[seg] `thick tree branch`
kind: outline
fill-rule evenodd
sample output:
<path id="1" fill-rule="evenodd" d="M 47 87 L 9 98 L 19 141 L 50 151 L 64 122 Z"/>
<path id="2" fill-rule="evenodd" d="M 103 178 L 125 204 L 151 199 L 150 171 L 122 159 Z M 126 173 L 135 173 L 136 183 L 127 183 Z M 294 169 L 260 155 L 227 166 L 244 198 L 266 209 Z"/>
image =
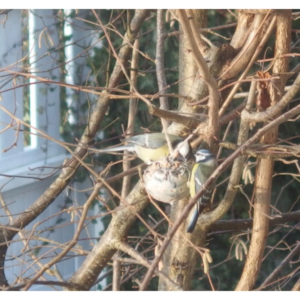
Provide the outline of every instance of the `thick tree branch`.
<path id="1" fill-rule="evenodd" d="M 211 224 L 212 224 L 224 215 L 229 209 L 232 204 L 237 191 L 237 187 L 240 181 L 241 175 L 244 167 L 244 163 L 246 158 L 244 154 L 243 156 L 237 157 L 234 162 L 230 176 L 229 182 L 226 191 L 225 195 L 215 211 L 212 212 Z M 238 136 L 237 143 L 240 149 L 242 145 L 248 142 L 249 126 L 242 117 Z M 245 109 L 251 109 L 255 100 L 256 81 L 252 81 L 249 95 L 247 100 Z"/>
<path id="2" fill-rule="evenodd" d="M 300 277 L 297 282 L 295 284 L 292 290 L 293 291 L 300 291 Z"/>
<path id="3" fill-rule="evenodd" d="M 164 43 L 165 39 L 164 34 L 164 10 L 162 9 L 158 9 L 157 12 L 157 32 L 156 55 L 156 73 L 158 85 L 158 89 L 161 96 L 160 99 L 160 108 L 164 110 L 169 110 L 169 106 L 168 99 L 167 97 L 163 96 L 167 91 L 166 92 L 167 83 L 164 70 Z M 167 120 L 161 119 L 164 124 L 164 128 L 168 127 L 169 123 Z"/>
<path id="4" fill-rule="evenodd" d="M 210 226 L 210 232 L 223 231 L 238 231 L 249 230 L 252 228 L 253 224 L 253 219 L 236 219 L 234 220 L 220 220 L 216 222 Z M 296 212 L 284 213 L 280 215 L 271 215 L 270 218 L 270 226 L 272 226 L 283 225 L 284 223 L 296 221 L 300 221 L 300 211 L 294 211 Z"/>
<path id="5" fill-rule="evenodd" d="M 127 234 L 133 223 L 136 219 L 138 214 L 142 212 L 148 203 L 149 201 L 143 185 L 139 182 L 131 191 L 125 202 L 120 205 L 118 209 L 113 215 L 113 217 L 108 227 L 98 243 L 94 247 L 78 270 L 74 274 L 70 280 L 71 283 L 77 283 L 81 286 L 83 290 L 87 290 L 92 286 L 100 272 L 105 268 L 108 262 L 116 251 L 115 247 L 113 246 L 113 242 L 121 241 Z"/>
<path id="6" fill-rule="evenodd" d="M 200 257 L 196 247 L 203 245 L 205 238 L 205 233 L 203 230 L 200 235 L 196 229 L 193 237 L 186 234 L 186 222 L 183 222 L 180 227 L 176 232 L 162 258 L 163 271 L 184 290 L 190 290 L 195 267 L 195 261 Z M 207 95 L 208 91 L 207 84 L 201 77 L 194 59 L 187 48 L 190 49 L 188 42 L 191 38 L 185 34 L 180 37 L 180 44 L 181 54 L 179 62 L 180 68 L 180 76 L 181 78 L 179 87 L 180 93 L 202 97 Z M 197 42 L 197 47 L 200 51 L 202 55 L 206 54 L 206 59 L 211 61 L 211 66 L 218 63 L 218 56 L 219 48 L 213 46 L 211 50 L 203 41 L 199 33 L 201 29 L 206 23 L 206 10 L 188 10 L 189 18 L 193 33 L 192 38 Z M 186 117 L 189 117 L 187 128 L 189 132 L 194 128 L 201 124 L 201 132 L 207 134 L 206 125 L 207 127 L 207 108 L 200 105 L 190 106 L 187 100 L 181 108 L 181 112 L 187 112 Z M 177 202 L 172 205 L 170 216 L 171 224 L 175 222 L 188 202 L 188 197 Z M 172 286 L 168 285 L 165 281 L 160 280 L 158 289 L 165 291 L 172 290 Z M 187 74 L 192 74 L 193 83 L 190 78 L 186 78 Z M 213 57 L 207 58 L 209 54 L 214 53 Z M 213 67 L 208 70 L 212 72 Z M 203 111 L 203 115 L 198 113 Z M 171 225 L 168 229 L 171 230 Z"/>
<path id="7" fill-rule="evenodd" d="M 67 282 L 56 281 L 52 281 L 48 280 L 50 281 L 35 281 L 34 284 L 35 285 L 55 286 L 58 286 L 68 288 L 73 288 L 75 289 L 80 287 L 75 285 Z M 3 289 L 1 290 L 10 291 L 21 291 L 21 289 L 25 287 L 27 283 L 26 283 L 15 286 L 11 287 L 12 288 Z"/>
<path id="8" fill-rule="evenodd" d="M 203 57 L 208 48 L 208 45 L 204 42 L 199 33 L 198 27 L 195 18 L 196 20 L 196 10 L 188 9 L 186 11 L 188 18 L 189 18 L 193 34 L 194 37 L 198 48 L 202 55 Z"/>
<path id="9" fill-rule="evenodd" d="M 132 55 L 131 65 L 130 78 L 131 82 L 130 91 L 134 91 L 137 87 L 137 80 L 138 72 L 137 74 L 138 64 L 138 57 L 139 39 L 135 39 Z M 114 254 L 113 267 L 113 276 L 112 291 L 119 291 L 121 283 L 121 263 L 118 259 L 121 255 L 121 251 L 119 250 Z M 134 123 L 137 111 L 138 105 L 138 100 L 132 97 L 129 101 L 129 106 L 127 128 L 126 132 L 129 136 L 134 133 Z M 123 178 L 121 196 L 122 199 L 126 198 L 129 193 L 130 189 L 131 180 L 131 176 L 126 176 Z M 123 168 L 124 173 L 130 169 L 130 162 L 128 154 L 128 151 L 124 151 Z"/>
<path id="10" fill-rule="evenodd" d="M 162 110 L 154 106 L 149 106 L 148 109 L 150 114 L 162 118 L 166 119 L 169 121 L 176 122 L 182 124 L 183 124 L 188 127 L 193 126 L 192 128 L 196 127 L 207 120 L 207 115 L 200 115 L 197 119 L 197 115 L 193 115 L 189 116 L 188 115 L 180 114 L 180 112 L 174 112 L 170 111 Z"/>
<path id="11" fill-rule="evenodd" d="M 69 282 L 78 282 L 85 290 L 90 288 L 105 265 L 115 252 L 115 250 L 110 246 L 106 237 L 112 233 L 108 229 L 107 231 L 98 244 L 90 254 L 77 272 L 73 276 Z M 149 10 L 136 10 L 135 14 L 130 24 L 130 33 L 127 33 L 120 51 L 117 55 L 118 59 L 109 82 L 109 87 L 115 87 L 123 74 L 123 63 L 127 62 L 131 51 L 131 47 L 128 43 L 128 41 L 132 41 L 137 35 L 142 24 L 145 19 L 149 14 Z M 90 142 L 90 127 L 96 126 L 98 130 L 100 124 L 107 110 L 109 99 L 105 96 L 105 92 L 103 92 L 103 96 L 97 103 L 97 113 L 92 114 L 89 126 L 85 132 L 84 137 L 88 138 Z M 125 235 L 135 219 L 137 215 L 133 214 L 132 219 L 129 218 L 126 227 L 125 231 L 120 230 L 121 234 Z M 138 207 L 142 209 L 147 205 L 146 197 Z M 101 259 L 95 264 L 95 257 L 99 251 Z M 140 191 L 142 196 L 143 187 Z"/>
<path id="12" fill-rule="evenodd" d="M 252 290 L 259 273 L 269 230 L 269 223 L 270 205 L 272 185 L 274 163 L 273 159 L 259 159 L 257 167 L 255 185 L 254 206 L 253 229 L 249 250 L 242 275 L 236 288 L 237 291 L 246 290 Z M 277 20 L 277 35 L 275 47 L 281 49 L 274 52 L 289 53 L 290 35 L 291 10 L 284 13 L 278 13 Z M 288 67 L 288 59 L 276 60 L 273 67 L 273 72 L 281 75 L 277 83 L 276 92 L 272 88 L 270 94 L 271 106 L 276 105 L 284 90 L 286 79 L 286 74 Z M 267 144 L 273 144 L 277 141 L 278 129 L 278 125 L 265 134 L 260 143 Z"/>
<path id="13" fill-rule="evenodd" d="M 271 21 L 265 33 L 259 43 L 254 53 L 246 67 L 238 79 L 236 83 L 223 103 L 221 109 L 220 107 L 219 116 L 223 116 L 225 112 L 234 97 L 241 85 L 243 81 L 243 79 L 245 79 L 258 56 L 269 39 L 274 28 L 276 23 L 276 16 L 274 16 Z"/>
<path id="14" fill-rule="evenodd" d="M 237 56 L 233 59 L 230 65 L 226 70 L 220 77 L 224 80 L 230 79 L 235 77 L 241 70 L 245 68 L 248 64 L 251 58 L 255 52 L 259 43 L 261 39 L 262 33 L 262 29 L 264 24 L 267 20 L 269 14 L 264 15 L 260 14 L 256 14 L 254 18 L 251 30 L 247 40 L 244 46 Z"/>
<path id="15" fill-rule="evenodd" d="M 250 32 L 251 25 L 253 21 L 255 15 L 246 13 L 241 10 L 238 10 L 238 20 L 236 28 L 233 36 L 231 40 L 230 45 L 234 47 L 236 50 L 240 51 L 241 49 L 244 45 L 247 39 Z"/>
<path id="16" fill-rule="evenodd" d="M 257 169 L 254 202 L 254 211 L 252 235 L 249 250 L 242 275 L 236 288 L 237 291 L 252 290 L 260 269 L 262 259 L 269 230 L 269 220 L 271 191 L 273 172 L 273 159 L 261 159 L 258 163 Z"/>
<path id="17" fill-rule="evenodd" d="M 216 81 L 210 73 L 207 65 L 198 47 L 192 32 L 185 10 L 178 10 L 179 19 L 185 35 L 187 36 L 188 43 L 191 48 L 191 52 L 193 56 L 199 70 L 200 75 L 208 86 L 209 95 L 208 108 L 208 119 L 207 134 L 206 139 L 211 148 L 214 144 L 214 138 L 218 137 L 219 133 L 219 123 L 218 112 L 219 106 L 220 94 L 218 90 L 218 86 Z"/>
<path id="18" fill-rule="evenodd" d="M 249 14 L 265 14 L 269 13 L 271 14 L 275 12 L 275 9 L 243 9 L 242 11 Z"/>

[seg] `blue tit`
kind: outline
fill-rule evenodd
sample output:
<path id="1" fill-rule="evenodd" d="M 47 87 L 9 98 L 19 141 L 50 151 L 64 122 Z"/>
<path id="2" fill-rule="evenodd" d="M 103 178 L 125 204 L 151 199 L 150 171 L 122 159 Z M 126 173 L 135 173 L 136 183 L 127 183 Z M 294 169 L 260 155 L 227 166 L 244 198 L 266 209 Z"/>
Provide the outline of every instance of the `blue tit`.
<path id="1" fill-rule="evenodd" d="M 125 139 L 126 145 L 119 146 L 101 150 L 95 150 L 100 153 L 107 152 L 115 152 L 122 151 L 126 150 L 135 154 L 142 160 L 149 165 L 153 162 L 165 156 L 169 155 L 169 149 L 165 133 L 147 133 L 130 137 Z M 178 151 L 181 156 L 186 159 L 190 156 L 191 152 L 191 148 L 188 142 L 183 142 L 183 139 L 175 135 L 167 134 L 174 150 L 177 145 L 178 147 Z"/>
<path id="2" fill-rule="evenodd" d="M 205 149 L 200 149 L 195 153 L 196 162 L 191 172 L 190 185 L 190 195 L 192 198 L 197 194 L 208 179 L 217 167 L 217 161 L 214 155 L 209 151 Z M 187 232 L 192 233 L 197 223 L 198 218 L 205 208 L 209 202 L 214 188 L 215 184 L 211 184 L 207 189 L 201 197 L 197 202 L 193 213 L 192 218 L 187 228 Z"/>

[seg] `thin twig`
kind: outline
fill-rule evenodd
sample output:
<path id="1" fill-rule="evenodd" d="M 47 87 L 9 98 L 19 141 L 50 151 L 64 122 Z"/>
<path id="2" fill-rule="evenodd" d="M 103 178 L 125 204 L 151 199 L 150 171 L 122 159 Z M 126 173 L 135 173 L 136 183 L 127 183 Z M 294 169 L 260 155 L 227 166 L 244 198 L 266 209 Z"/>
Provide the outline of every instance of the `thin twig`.
<path id="1" fill-rule="evenodd" d="M 255 290 L 261 290 L 265 288 L 269 285 L 272 284 L 272 281 L 282 270 L 292 259 L 294 256 L 300 253 L 300 242 L 298 242 L 296 246 L 294 248 L 286 257 L 274 270 L 264 281 L 260 286 L 260 287 Z"/>
<path id="2" fill-rule="evenodd" d="M 116 248 L 119 249 L 128 254 L 137 260 L 138 262 L 146 267 L 150 268 L 150 262 L 149 262 L 140 254 L 124 242 L 120 242 L 122 241 L 118 242 L 115 245 Z M 171 286 L 172 286 L 173 290 L 177 290 L 178 291 L 182 290 L 177 284 L 170 279 L 170 278 L 160 271 L 156 270 L 153 272 L 164 280 Z"/>
<path id="3" fill-rule="evenodd" d="M 28 282 L 24 288 L 26 292 L 42 274 L 53 265 L 59 261 L 60 261 L 62 257 L 63 257 L 74 247 L 78 240 L 82 229 L 83 229 L 85 220 L 89 210 L 91 204 L 99 193 L 99 191 L 101 187 L 101 183 L 97 183 L 95 186 L 93 191 L 83 207 L 82 215 L 81 216 L 75 233 L 72 239 L 67 247 L 53 259 L 49 262 L 45 264 L 43 268 L 35 274 L 35 276 Z"/>
<path id="4" fill-rule="evenodd" d="M 121 251 L 117 250 L 115 254 L 112 259 L 113 259 L 113 275 L 112 290 L 115 291 L 120 291 L 121 277 L 121 263 L 118 259 L 121 255 Z"/>

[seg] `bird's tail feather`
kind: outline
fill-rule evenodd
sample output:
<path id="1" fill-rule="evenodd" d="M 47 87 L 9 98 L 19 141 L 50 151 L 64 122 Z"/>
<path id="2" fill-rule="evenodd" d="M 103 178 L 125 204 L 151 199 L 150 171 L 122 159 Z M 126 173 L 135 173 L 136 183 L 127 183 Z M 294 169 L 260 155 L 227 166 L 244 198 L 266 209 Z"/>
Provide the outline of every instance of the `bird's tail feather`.
<path id="1" fill-rule="evenodd" d="M 195 206 L 195 207 L 192 218 L 187 228 L 187 232 L 190 233 L 192 233 L 193 232 L 195 227 L 197 223 L 198 218 L 200 213 L 199 211 L 199 207 L 198 202 Z"/>
<path id="2" fill-rule="evenodd" d="M 203 211 L 205 207 L 206 206 L 200 205 L 199 200 L 195 206 L 194 212 L 191 220 L 187 228 L 187 232 L 190 233 L 192 233 L 194 230 L 198 220 L 199 216 Z"/>

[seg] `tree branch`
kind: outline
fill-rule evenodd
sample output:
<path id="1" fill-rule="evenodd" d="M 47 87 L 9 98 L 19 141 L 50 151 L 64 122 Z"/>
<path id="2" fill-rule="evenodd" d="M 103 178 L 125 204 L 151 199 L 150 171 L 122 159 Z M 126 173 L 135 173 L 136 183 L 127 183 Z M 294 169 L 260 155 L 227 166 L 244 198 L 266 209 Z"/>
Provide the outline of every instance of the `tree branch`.
<path id="1" fill-rule="evenodd" d="M 75 272 L 70 280 L 73 283 L 77 283 L 86 290 L 92 286 L 101 270 L 106 266 L 106 264 L 114 254 L 116 250 L 110 246 L 110 236 L 116 231 L 117 235 L 120 239 L 124 237 L 136 218 L 136 215 L 131 208 L 126 207 L 125 210 L 117 211 L 109 227 L 99 242 L 90 253 L 80 268 Z M 134 39 L 137 35 L 142 24 L 151 11 L 148 10 L 136 10 L 133 18 L 130 24 L 130 32 L 127 33 L 123 41 L 123 43 L 117 56 L 117 61 L 109 82 L 109 88 L 117 85 L 119 80 L 123 74 L 123 63 L 127 62 L 131 51 L 131 47 L 128 42 Z M 99 127 L 100 122 L 105 115 L 109 100 L 103 91 L 103 98 L 99 99 L 97 107 L 103 115 L 97 114 L 91 116 L 89 126 L 84 135 L 85 137 L 90 137 L 88 129 L 93 125 L 97 125 L 97 131 Z M 140 202 L 136 204 L 137 213 L 143 210 L 148 203 L 147 196 L 142 185 L 137 185 L 128 197 L 129 204 L 133 193 L 140 193 Z M 130 216 L 126 218 L 126 224 L 121 224 L 118 228 L 114 227 L 118 214 L 122 219 L 122 216 L 127 216 L 127 212 Z"/>
<path id="2" fill-rule="evenodd" d="M 143 282 L 148 283 L 151 277 L 150 277 L 159 262 L 163 254 L 175 233 L 181 224 L 186 218 L 191 209 L 193 208 L 198 199 L 202 196 L 209 185 L 213 183 L 216 179 L 238 156 L 242 154 L 244 150 L 260 138 L 267 132 L 274 127 L 286 121 L 300 112 L 300 104 L 286 113 L 281 115 L 271 122 L 262 128 L 255 134 L 243 144 L 233 153 L 220 165 L 218 167 L 204 185 L 197 195 L 188 202 L 190 203 L 187 204 L 169 232 L 153 262 L 146 275 Z M 215 210 L 207 213 L 200 216 L 198 223 L 202 224 L 203 228 L 208 227 L 212 224 L 218 220 L 226 213 L 229 208 L 231 204 L 231 197 L 228 197 L 225 201 L 225 197 Z M 147 284 L 142 284 L 140 288 L 141 290 L 145 289 Z M 231 187 L 231 191 L 236 190 L 236 187 Z"/>
<path id="3" fill-rule="evenodd" d="M 269 220 L 271 195 L 273 174 L 274 163 L 273 159 L 260 159 L 258 162 L 256 174 L 254 197 L 254 208 L 253 227 L 251 240 L 249 250 L 241 278 L 240 279 L 236 288 L 237 291 L 246 290 L 252 290 L 259 273 L 269 230 Z M 282 53 L 289 53 L 290 35 L 290 26 L 286 26 L 291 23 L 291 11 L 283 13 L 278 13 L 277 22 L 277 37 L 276 39 L 275 48 L 279 48 Z M 288 61 L 284 59 L 275 61 L 273 68 L 273 72 L 281 75 L 275 92 L 271 90 L 270 95 L 271 99 L 270 100 L 272 106 L 276 104 L 279 98 L 283 92 L 286 81 L 286 74 L 288 67 Z M 261 143 L 266 144 L 274 144 L 277 140 L 278 130 L 278 126 L 275 126 L 262 137 Z"/>
<path id="4" fill-rule="evenodd" d="M 274 28 L 276 23 L 276 16 L 274 16 L 271 21 L 265 33 L 259 43 L 254 53 L 246 67 L 238 79 L 237 82 L 232 89 L 226 98 L 221 107 L 219 112 L 219 116 L 222 116 L 225 112 L 234 97 L 241 85 L 243 81 L 246 77 L 257 58 L 258 56 L 269 39 Z"/>
<path id="5" fill-rule="evenodd" d="M 267 145 L 255 144 L 250 147 L 244 151 L 245 152 L 243 153 L 256 158 L 267 158 L 278 159 L 287 157 L 296 156 L 296 157 L 300 156 L 300 146 L 296 145 L 292 146 L 286 145 Z M 238 149 L 238 145 L 228 142 L 221 142 L 220 141 L 219 146 L 234 150 Z"/>
<path id="6" fill-rule="evenodd" d="M 150 267 L 150 262 L 149 262 L 141 255 L 127 244 L 121 241 L 114 244 L 116 248 L 121 250 L 137 260 L 140 264 L 148 268 Z M 167 276 L 163 273 L 156 269 L 154 273 L 165 281 L 168 285 L 172 286 L 172 290 L 177 291 L 182 291 L 182 289 L 173 281 Z"/>
<path id="7" fill-rule="evenodd" d="M 210 232 L 221 231 L 231 231 L 231 230 L 235 231 L 239 231 L 251 229 L 253 225 L 253 219 L 238 219 L 236 220 L 220 220 L 211 225 L 209 230 Z M 287 222 L 298 221 L 300 221 L 300 211 L 294 211 L 296 212 L 284 213 L 280 215 L 272 215 L 268 218 L 270 218 L 270 226 L 275 226 L 283 224 Z"/>
<path id="8" fill-rule="evenodd" d="M 43 268 L 40 269 L 26 285 L 23 290 L 27 291 L 42 274 L 53 265 L 62 259 L 75 245 L 78 241 L 80 233 L 84 226 L 84 224 L 89 208 L 91 204 L 99 193 L 99 191 L 102 185 L 103 184 L 99 183 L 97 184 L 96 184 L 93 191 L 88 199 L 85 204 L 84 204 L 82 213 L 80 217 L 76 231 L 72 239 L 66 248 L 61 251 L 58 255 L 49 262 L 45 264 Z M 71 286 L 75 285 L 71 282 Z"/>
<path id="9" fill-rule="evenodd" d="M 200 75 L 208 86 L 209 95 L 208 108 L 209 109 L 208 116 L 207 136 L 205 137 L 210 147 L 214 146 L 214 140 L 219 134 L 219 119 L 218 114 L 220 94 L 218 90 L 218 86 L 216 81 L 210 73 L 207 65 L 198 47 L 194 37 L 192 31 L 190 24 L 185 11 L 183 10 L 177 10 L 182 28 L 187 38 L 189 46 L 191 47 L 191 52 L 198 67 Z"/>
<path id="10" fill-rule="evenodd" d="M 212 218 L 210 224 L 212 224 L 223 216 L 229 209 L 232 204 L 237 191 L 237 187 L 240 181 L 241 175 L 244 167 L 244 163 L 246 158 L 245 155 L 236 158 L 233 165 L 225 195 L 216 210 L 212 212 Z M 243 120 L 242 117 L 239 132 L 237 142 L 239 149 L 248 142 L 249 128 L 249 124 Z M 247 100 L 245 109 L 251 109 L 255 100 L 256 81 L 253 81 L 250 88 L 249 95 Z M 240 152 L 244 155 L 244 150 Z"/>
<path id="11" fill-rule="evenodd" d="M 230 45 L 234 47 L 236 50 L 240 51 L 242 47 L 243 47 L 247 39 L 250 32 L 252 21 L 253 23 L 254 16 L 253 14 L 249 14 L 242 11 L 244 10 L 239 9 L 238 12 L 238 20 L 236 28 L 233 36 L 231 40 Z"/>
<path id="12" fill-rule="evenodd" d="M 160 95 L 162 95 L 160 98 L 160 108 L 164 110 L 169 110 L 169 106 L 168 99 L 167 97 L 163 96 L 167 91 L 166 92 L 167 83 L 164 71 L 164 40 L 165 42 L 164 33 L 164 10 L 162 9 L 158 9 L 157 12 L 157 32 L 156 55 L 156 72 L 158 87 Z M 169 124 L 169 122 L 163 119 L 161 120 L 164 124 L 163 128 L 167 128 Z"/>
<path id="13" fill-rule="evenodd" d="M 272 281 L 282 270 L 292 259 L 294 256 L 300 253 L 300 242 L 298 242 L 298 243 L 294 248 L 286 257 L 275 269 L 265 280 L 260 286 L 257 290 L 261 290 L 265 288 L 269 285 L 272 284 Z"/>
<path id="14" fill-rule="evenodd" d="M 297 282 L 295 284 L 292 290 L 293 291 L 300 291 L 300 277 Z"/>
<path id="15" fill-rule="evenodd" d="M 122 241 L 126 235 L 139 214 L 142 212 L 149 202 L 148 197 L 145 191 L 143 184 L 139 182 L 131 191 L 124 202 L 120 206 L 113 215 L 113 217 L 108 227 L 98 243 L 94 247 L 78 270 L 74 273 L 69 282 L 80 284 L 83 290 L 88 290 L 93 285 L 99 274 L 106 266 L 108 262 L 117 250 L 112 243 L 115 242 Z"/>
<path id="16" fill-rule="evenodd" d="M 182 124 L 183 124 L 188 127 L 193 125 L 192 129 L 196 127 L 207 120 L 207 116 L 205 115 L 201 115 L 201 116 L 197 118 L 197 116 L 193 115 L 191 116 L 180 114 L 180 112 L 174 112 L 170 111 L 162 110 L 154 106 L 149 106 L 148 109 L 150 114 L 162 118 L 166 119 L 169 121 L 176 122 Z"/>
<path id="17" fill-rule="evenodd" d="M 265 111 L 261 112 L 256 112 L 243 111 L 242 113 L 242 117 L 248 122 L 254 122 L 256 123 L 261 122 L 265 122 L 274 119 L 290 102 L 296 95 L 299 92 L 300 88 L 300 75 L 299 73 L 293 84 L 291 87 L 277 104 L 269 108 Z"/>
<path id="18" fill-rule="evenodd" d="M 224 80 L 230 79 L 235 77 L 241 70 L 245 68 L 248 63 L 255 52 L 260 41 L 262 34 L 262 29 L 264 24 L 268 18 L 269 14 L 264 15 L 260 14 L 256 14 L 254 18 L 251 30 L 247 40 L 244 45 L 244 46 L 237 56 L 233 59 L 230 65 L 226 70 L 220 77 Z"/>

